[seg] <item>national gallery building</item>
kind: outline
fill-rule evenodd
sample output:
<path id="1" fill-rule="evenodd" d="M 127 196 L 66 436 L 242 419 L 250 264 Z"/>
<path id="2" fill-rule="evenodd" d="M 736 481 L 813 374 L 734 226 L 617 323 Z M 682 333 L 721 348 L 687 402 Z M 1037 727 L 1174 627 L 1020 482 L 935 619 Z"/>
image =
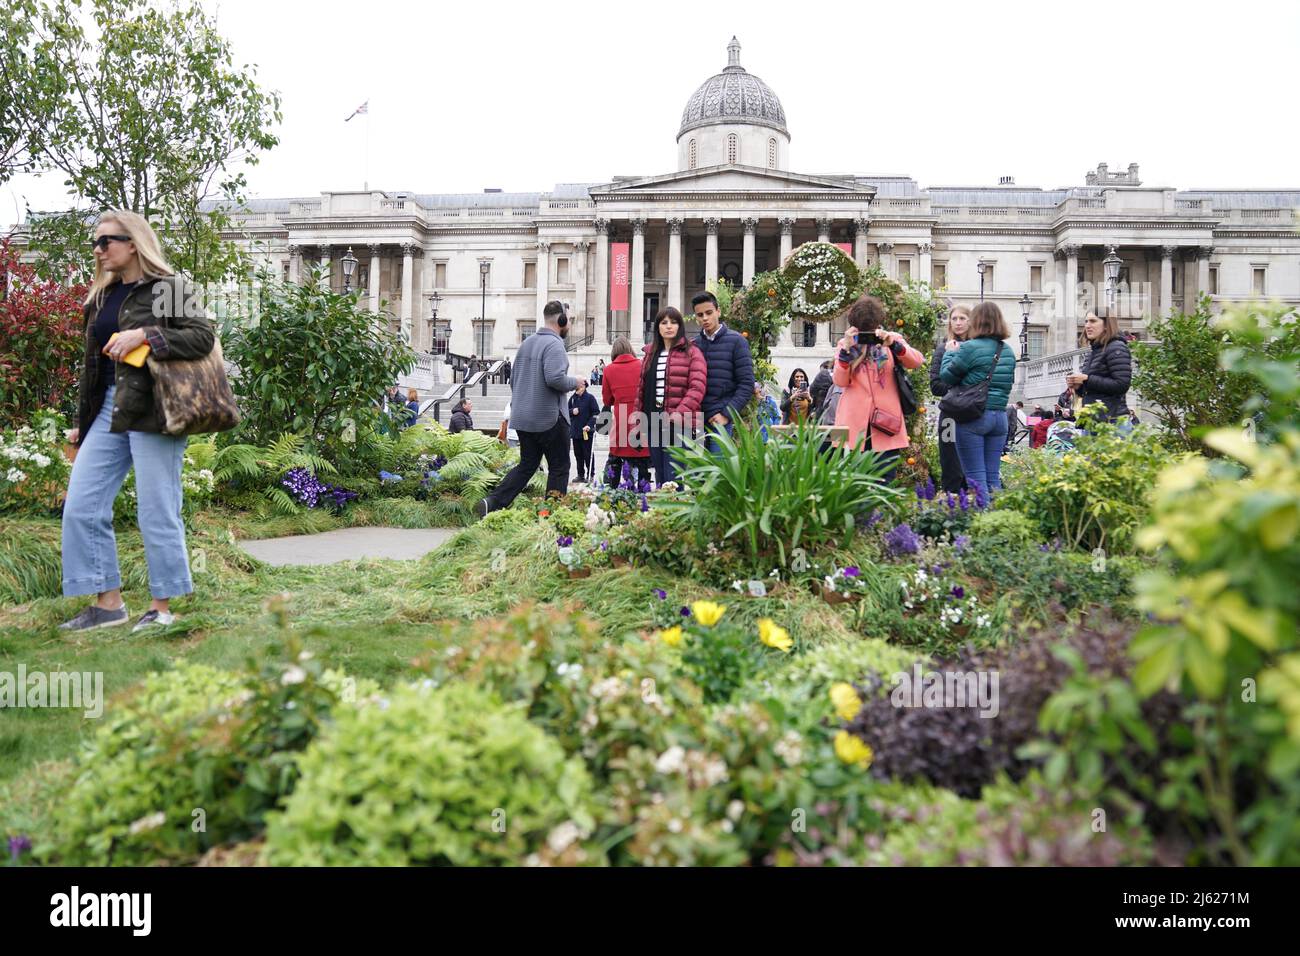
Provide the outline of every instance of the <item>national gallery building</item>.
<path id="1" fill-rule="evenodd" d="M 351 282 L 376 310 L 387 310 L 418 351 L 506 357 L 540 324 L 543 303 L 558 298 L 570 306 L 575 371 L 586 372 L 618 333 L 642 344 L 655 311 L 669 304 L 689 313 L 690 298 L 720 276 L 738 285 L 780 264 L 793 247 L 812 239 L 838 243 L 862 266 L 873 262 L 898 281 L 922 280 L 960 301 L 996 300 L 1016 335 L 1022 327 L 1022 300 L 1028 295 L 1028 351 L 1031 359 L 1075 349 L 1085 306 L 1104 289 L 1103 262 L 1113 251 L 1121 259 L 1115 304 L 1123 327 L 1141 330 L 1145 316 L 1192 308 L 1199 295 L 1212 295 L 1216 307 L 1261 296 L 1300 305 L 1300 190 L 1180 189 L 1142 183 L 1136 163 L 1116 172 L 1101 164 L 1078 186 L 1056 189 L 1024 188 L 1007 178 L 1000 185 L 924 188 L 905 176 L 807 174 L 790 170 L 790 126 L 777 93 L 742 66 L 738 41 L 732 38 L 722 70 L 704 80 L 686 103 L 677 135 L 677 170 L 646 177 L 618 177 L 603 183 L 561 184 L 543 193 L 430 194 L 403 192 L 328 192 L 317 197 L 254 201 L 239 219 L 240 234 L 289 279 L 326 265 L 334 288 L 342 288 L 341 258 L 350 250 L 357 263 Z M 798 323 L 789 329 L 772 355 L 783 373 L 796 366 L 811 369 L 830 354 L 840 326 Z"/>

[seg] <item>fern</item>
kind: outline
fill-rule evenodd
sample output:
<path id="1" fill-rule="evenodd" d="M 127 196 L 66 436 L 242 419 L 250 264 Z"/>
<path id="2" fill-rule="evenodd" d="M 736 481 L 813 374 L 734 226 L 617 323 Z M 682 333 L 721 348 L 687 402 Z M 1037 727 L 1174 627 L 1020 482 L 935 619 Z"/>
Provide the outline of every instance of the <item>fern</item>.
<path id="1" fill-rule="evenodd" d="M 264 496 L 272 511 L 276 514 L 286 516 L 294 515 L 302 513 L 304 508 L 283 488 L 272 485 L 265 489 Z"/>

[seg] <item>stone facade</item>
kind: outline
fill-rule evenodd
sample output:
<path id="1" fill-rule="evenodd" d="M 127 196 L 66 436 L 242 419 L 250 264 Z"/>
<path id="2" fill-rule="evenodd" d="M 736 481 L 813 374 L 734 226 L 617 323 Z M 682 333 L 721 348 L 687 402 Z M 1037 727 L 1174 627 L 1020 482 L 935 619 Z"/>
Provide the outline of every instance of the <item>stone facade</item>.
<path id="1" fill-rule="evenodd" d="M 688 103 L 678 135 L 678 171 L 585 184 L 562 184 L 545 193 L 422 194 L 403 192 L 331 192 L 312 198 L 257 201 L 244 213 L 237 237 L 291 279 L 327 262 L 334 287 L 343 286 L 338 260 L 349 248 L 359 261 L 354 281 L 374 309 L 382 303 L 418 350 L 445 349 L 464 355 L 507 357 L 541 320 L 541 306 L 550 298 L 567 302 L 575 327 L 575 370 L 584 371 L 607 354 L 611 336 L 623 332 L 639 346 L 655 310 L 669 304 L 687 311 L 691 296 L 720 276 L 742 285 L 758 272 L 777 267 L 793 247 L 816 238 L 843 244 L 859 264 L 878 263 L 894 279 L 925 281 L 957 301 L 979 300 L 983 262 L 983 296 L 998 302 L 1016 335 L 1022 326 L 1020 298 L 1029 295 L 1030 357 L 1063 353 L 1075 347 L 1084 309 L 1096 299 L 1117 310 L 1123 327 L 1139 329 L 1151 314 L 1192 307 L 1199 294 L 1210 294 L 1216 307 L 1261 296 L 1300 305 L 1300 190 L 1184 190 L 1142 184 L 1135 164 L 1117 174 L 1100 165 L 1083 186 L 1057 189 L 1019 188 L 1008 179 L 998 186 L 921 188 L 911 177 L 802 174 L 788 169 L 789 136 L 782 107 L 768 86 L 739 67 L 739 46 L 733 39 L 727 68 L 704 83 Z M 783 379 L 796 365 L 811 371 L 830 351 L 838 326 L 798 324 L 773 351 Z M 610 243 L 627 242 L 631 250 L 631 309 L 620 313 L 609 310 Z M 1119 285 L 1108 299 L 1102 264 L 1112 248 L 1122 261 Z M 436 326 L 430 309 L 435 290 L 440 297 Z"/>

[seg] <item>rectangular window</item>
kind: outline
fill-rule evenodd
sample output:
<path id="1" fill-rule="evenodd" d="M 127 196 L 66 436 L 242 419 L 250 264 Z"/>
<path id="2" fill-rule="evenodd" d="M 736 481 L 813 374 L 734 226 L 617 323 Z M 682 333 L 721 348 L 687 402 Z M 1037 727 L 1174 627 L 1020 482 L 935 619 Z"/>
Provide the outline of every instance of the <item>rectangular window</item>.
<path id="1" fill-rule="evenodd" d="M 537 288 L 537 264 L 534 262 L 524 262 L 524 279 L 523 288 Z"/>
<path id="2" fill-rule="evenodd" d="M 994 279 L 995 267 L 991 264 L 986 264 L 986 267 L 983 282 L 983 288 L 986 294 L 991 292 L 995 289 Z"/>
<path id="3" fill-rule="evenodd" d="M 1042 293 L 1042 283 L 1043 267 L 1040 265 L 1032 265 L 1030 268 L 1030 291 L 1033 293 Z"/>
<path id="4" fill-rule="evenodd" d="M 817 324 L 805 321 L 802 324 L 802 341 L 798 343 L 804 347 L 810 348 L 815 347 L 816 343 Z"/>
<path id="5" fill-rule="evenodd" d="M 434 272 L 434 288 L 439 289 L 443 289 L 447 287 L 447 264 L 443 262 L 435 263 Z"/>
<path id="6" fill-rule="evenodd" d="M 449 348 L 451 333 L 451 321 L 437 320 L 436 324 L 434 340 L 432 351 L 435 354 L 446 354 Z"/>
<path id="7" fill-rule="evenodd" d="M 933 277 L 932 278 L 932 286 L 937 289 L 943 288 L 947 287 L 946 262 L 940 263 L 933 263 L 932 268 Z"/>
<path id="8" fill-rule="evenodd" d="M 1266 293 L 1266 267 L 1256 267 L 1252 268 L 1252 294 L 1256 296 L 1264 296 Z"/>
<path id="9" fill-rule="evenodd" d="M 1219 295 L 1218 280 L 1218 267 L 1213 265 L 1209 267 L 1209 289 L 1207 290 L 1210 295 Z"/>
<path id="10" fill-rule="evenodd" d="M 905 284 L 911 280 L 911 259 L 898 259 L 898 277 L 897 281 L 901 284 Z"/>
<path id="11" fill-rule="evenodd" d="M 533 319 L 532 321 L 519 321 L 518 326 L 519 342 L 522 343 L 529 335 L 534 334 L 536 327 L 536 323 Z"/>
<path id="12" fill-rule="evenodd" d="M 481 358 L 490 357 L 492 353 L 494 320 L 482 321 L 475 320 L 472 324 L 474 340 L 473 344 L 474 354 Z"/>
<path id="13" fill-rule="evenodd" d="M 1028 360 L 1035 360 L 1043 357 L 1045 353 L 1045 348 L 1047 337 L 1047 330 L 1031 328 L 1028 333 Z"/>
<path id="14" fill-rule="evenodd" d="M 570 283 L 569 259 L 564 257 L 557 257 L 556 262 L 556 281 L 558 285 L 566 285 Z"/>

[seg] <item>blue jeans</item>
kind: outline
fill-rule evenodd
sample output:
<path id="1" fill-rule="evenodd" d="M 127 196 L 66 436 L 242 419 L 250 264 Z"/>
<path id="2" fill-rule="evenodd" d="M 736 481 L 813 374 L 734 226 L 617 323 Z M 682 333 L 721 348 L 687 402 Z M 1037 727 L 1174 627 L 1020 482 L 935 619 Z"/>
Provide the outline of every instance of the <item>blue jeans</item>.
<path id="1" fill-rule="evenodd" d="M 733 436 L 734 432 L 734 425 L 730 422 L 723 426 L 711 425 L 706 425 L 706 440 L 705 447 L 708 452 L 712 454 L 716 454 L 721 450 L 714 436 L 717 431 L 724 431 L 729 436 Z M 712 415 L 706 415 L 705 420 L 706 420 Z"/>
<path id="2" fill-rule="evenodd" d="M 974 421 L 967 423 L 956 423 L 956 443 L 959 459 L 968 483 L 977 483 L 987 491 L 1001 488 L 1000 471 L 1001 456 L 1005 447 L 1008 424 L 1005 409 L 989 409 Z"/>
<path id="3" fill-rule="evenodd" d="M 115 387 L 110 385 L 101 410 L 84 437 L 72 469 L 63 512 L 62 531 L 63 595 L 95 594 L 120 588 L 121 579 L 112 520 L 113 503 L 129 471 L 134 465 L 139 525 L 143 539 L 152 598 L 163 599 L 185 595 L 193 591 L 183 525 L 181 475 L 187 438 L 133 431 L 113 434 L 110 430 Z"/>

